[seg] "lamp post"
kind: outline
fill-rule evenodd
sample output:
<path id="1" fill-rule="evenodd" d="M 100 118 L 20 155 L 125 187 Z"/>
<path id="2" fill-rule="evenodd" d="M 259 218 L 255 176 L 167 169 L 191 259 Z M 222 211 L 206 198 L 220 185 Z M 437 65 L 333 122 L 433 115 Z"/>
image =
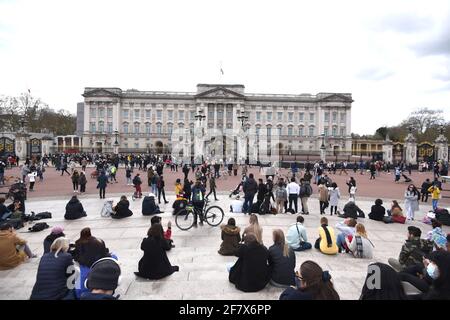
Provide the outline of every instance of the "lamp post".
<path id="1" fill-rule="evenodd" d="M 325 138 L 325 134 L 320 135 L 322 136 L 322 143 L 320 149 L 320 155 L 321 161 L 326 162 L 326 153 Z"/>
<path id="2" fill-rule="evenodd" d="M 195 134 L 194 141 L 194 160 L 195 164 L 202 164 L 204 159 L 204 132 L 202 122 L 206 117 L 203 113 L 203 109 L 200 109 L 196 115 L 194 117 L 196 121 L 198 121 L 197 133 Z"/>
<path id="3" fill-rule="evenodd" d="M 117 155 L 119 154 L 119 144 L 118 139 L 119 133 L 117 129 L 114 132 L 115 138 L 114 147 L 113 145 L 114 149 L 114 154 Z"/>

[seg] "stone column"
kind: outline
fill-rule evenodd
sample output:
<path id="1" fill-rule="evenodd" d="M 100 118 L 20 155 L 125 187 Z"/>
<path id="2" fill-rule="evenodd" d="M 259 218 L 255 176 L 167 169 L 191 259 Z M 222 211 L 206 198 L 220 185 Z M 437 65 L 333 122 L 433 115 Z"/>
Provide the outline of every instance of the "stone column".
<path id="1" fill-rule="evenodd" d="M 440 160 L 444 161 L 445 164 L 449 161 L 448 156 L 448 141 L 446 137 L 444 135 L 444 131 L 442 127 L 440 129 L 440 133 L 436 140 L 435 139 L 435 144 L 437 159 L 435 160 Z"/>
<path id="2" fill-rule="evenodd" d="M 386 162 L 392 163 L 393 151 L 392 141 L 389 139 L 389 135 L 387 135 L 385 140 L 382 146 L 383 156 L 383 160 Z"/>
<path id="3" fill-rule="evenodd" d="M 410 164 L 415 165 L 417 164 L 417 141 L 415 137 L 413 136 L 412 131 L 412 127 L 409 128 L 409 133 L 405 139 L 405 158 L 406 164 Z"/>
<path id="4" fill-rule="evenodd" d="M 15 154 L 19 157 L 21 161 L 25 160 L 27 156 L 27 142 L 28 140 L 30 135 L 29 135 L 25 133 L 17 133 L 15 139 Z"/>

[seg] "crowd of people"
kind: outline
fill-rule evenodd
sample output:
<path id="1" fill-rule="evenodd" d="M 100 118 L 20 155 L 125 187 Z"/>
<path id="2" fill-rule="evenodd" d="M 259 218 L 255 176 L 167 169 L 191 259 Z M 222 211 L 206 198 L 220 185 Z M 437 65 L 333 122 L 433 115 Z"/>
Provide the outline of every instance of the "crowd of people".
<path id="1" fill-rule="evenodd" d="M 305 260 L 296 271 L 296 252 L 315 250 L 326 255 L 347 254 L 358 259 L 373 259 L 373 244 L 362 220 L 367 216 L 356 204 L 357 182 L 353 176 L 346 181 L 346 191 L 342 191 L 329 174 L 341 169 L 339 174 L 347 174 L 347 163 L 339 164 L 317 164 L 301 175 L 297 168 L 292 168 L 292 177 L 271 174 L 257 181 L 252 173 L 247 175 L 247 165 L 242 167 L 242 178 L 237 188 L 230 193 L 230 197 L 235 197 L 230 208 L 231 212 L 249 214 L 248 226 L 238 226 L 234 217 L 221 226 L 221 243 L 217 254 L 237 257 L 236 262 L 227 265 L 229 281 L 240 291 L 255 292 L 264 289 L 268 284 L 283 289 L 280 300 L 340 300 L 339 295 L 333 286 L 332 274 L 313 261 Z M 143 197 L 141 175 L 145 177 L 150 193 L 142 199 L 142 214 L 151 216 L 151 226 L 141 244 L 143 255 L 137 264 L 135 276 L 156 281 L 181 270 L 170 262 L 166 252 L 174 248 L 170 220 L 165 231 L 159 215 L 161 200 L 168 204 L 165 193 L 164 168 L 177 172 L 179 168 L 185 179 L 178 179 L 173 187 L 177 197 L 173 205 L 174 215 L 189 203 L 203 207 L 205 199 L 212 195 L 217 202 L 216 190 L 221 171 L 215 162 L 198 165 L 173 163 L 170 158 L 120 156 L 116 157 L 89 156 L 79 157 L 56 156 L 24 165 L 21 174 L 30 178 L 29 191 L 33 189 L 31 174 L 40 177 L 50 161 L 62 172 L 69 174 L 74 193 L 67 205 L 64 219 L 71 220 L 87 217 L 87 213 L 77 195 L 86 191 L 86 165 L 94 165 L 100 199 L 105 199 L 107 185 L 117 183 L 116 176 L 120 165 L 124 166 L 128 185 L 134 185 L 136 198 Z M 36 280 L 30 299 L 119 299 L 115 294 L 122 272 L 119 257 L 108 249 L 104 241 L 94 236 L 88 227 L 81 230 L 79 239 L 73 243 L 65 236 L 63 227 L 54 227 L 43 241 L 44 253 L 40 260 Z M 432 230 L 423 239 L 421 229 L 408 225 L 408 236 L 398 258 L 390 258 L 386 263 L 369 263 L 367 277 L 371 276 L 374 268 L 380 271 L 382 288 L 377 290 L 362 284 L 361 299 L 450 299 L 450 269 L 449 236 L 442 231 L 442 223 L 436 219 L 431 219 Z M 403 223 L 413 219 L 421 201 L 425 202 L 431 194 L 433 212 L 438 209 L 441 187 L 439 180 L 426 180 L 419 190 L 413 183 L 406 187 L 404 200 L 405 216 L 399 202 L 394 199 L 386 211 L 382 199 L 377 199 L 367 215 L 368 219 L 388 223 Z M 4 205 L 6 199 L 0 198 L 0 270 L 10 269 L 35 256 L 25 241 L 17 236 L 11 221 L 26 218 L 23 200 L 17 199 L 9 206 Z M 272 243 L 266 248 L 263 239 L 263 227 L 259 222 L 259 214 L 297 214 L 285 232 L 278 228 L 271 231 Z M 306 232 L 304 215 L 310 215 L 309 202 L 316 186 L 321 218 L 317 225 L 318 238 L 312 243 Z M 115 206 L 111 198 L 105 201 L 100 215 L 116 219 L 133 216 L 127 196 L 123 195 Z M 73 287 L 67 286 L 67 280 L 78 266 L 81 280 L 73 282 Z M 331 226 L 325 214 L 328 208 L 331 215 L 344 219 Z M 370 164 L 371 180 L 379 169 L 389 165 L 379 163 L 373 172 Z M 340 212 L 339 205 L 346 192 L 349 199 Z M 195 174 L 195 182 L 188 179 L 190 169 Z M 418 291 L 413 294 L 408 291 L 406 283 Z M 232 166 L 229 173 L 237 175 L 238 168 Z M 74 163 L 82 165 L 79 171 Z M 238 196 L 243 191 L 243 200 Z"/>

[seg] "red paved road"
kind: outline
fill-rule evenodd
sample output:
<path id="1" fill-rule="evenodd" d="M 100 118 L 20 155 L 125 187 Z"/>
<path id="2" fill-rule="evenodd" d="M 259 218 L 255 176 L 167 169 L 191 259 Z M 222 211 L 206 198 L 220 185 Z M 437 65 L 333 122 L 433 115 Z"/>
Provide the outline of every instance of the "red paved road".
<path id="1" fill-rule="evenodd" d="M 358 173 L 349 172 L 349 176 L 336 174 L 329 175 L 339 186 L 344 195 L 347 191 L 346 181 L 351 175 L 357 180 L 357 197 L 383 198 L 386 202 L 394 199 L 403 200 L 404 196 L 404 192 L 407 186 L 404 182 L 396 184 L 392 174 L 387 174 L 383 173 L 374 180 L 369 180 L 369 174 L 361 175 Z M 70 177 L 65 174 L 62 176 L 53 168 L 48 168 L 44 174 L 44 181 L 36 183 L 34 192 L 29 194 L 29 199 L 53 196 L 68 197 L 74 194 Z M 125 169 L 119 168 L 117 175 L 117 179 L 118 183 L 110 184 L 107 189 L 107 193 L 118 193 L 131 194 L 134 188 L 126 186 Z M 176 178 L 184 178 L 180 169 L 178 172 L 172 172 L 166 167 L 164 171 L 164 176 L 166 183 L 166 192 L 173 192 Z M 218 191 L 228 191 L 235 188 L 239 181 L 239 176 L 234 177 L 221 178 L 217 180 Z M 87 175 L 88 181 L 86 194 L 97 194 L 96 180 L 90 178 L 90 174 L 94 168 L 87 168 Z M 413 172 L 411 177 L 418 188 L 426 178 L 432 179 L 432 173 L 425 173 Z M 19 176 L 19 169 L 6 170 L 5 176 Z M 255 173 L 255 178 L 264 177 L 259 173 L 259 169 L 255 167 L 248 171 Z M 146 185 L 146 172 L 141 172 L 144 183 L 143 191 L 147 192 L 149 189 Z M 450 199 L 441 199 L 441 203 L 450 206 Z M 281 170 L 282 175 L 287 174 L 287 170 Z M 189 179 L 193 179 L 192 171 L 190 171 Z M 444 189 L 450 189 L 450 186 L 444 184 Z M 450 196 L 450 190 L 445 193 Z M 317 190 L 313 185 L 314 191 Z"/>

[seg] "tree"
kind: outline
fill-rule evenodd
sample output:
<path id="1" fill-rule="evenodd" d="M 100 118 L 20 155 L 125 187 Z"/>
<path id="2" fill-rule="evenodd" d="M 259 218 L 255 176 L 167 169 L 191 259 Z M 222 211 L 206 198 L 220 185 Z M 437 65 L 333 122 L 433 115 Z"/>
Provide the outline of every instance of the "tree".
<path id="1" fill-rule="evenodd" d="M 0 130 L 3 131 L 18 132 L 21 128 L 21 118 L 25 120 L 27 130 L 31 132 L 52 132 L 57 135 L 66 135 L 74 133 L 76 125 L 76 117 L 65 110 L 60 110 L 56 112 L 45 103 L 38 98 L 33 97 L 29 89 L 27 92 L 23 93 L 18 97 L 4 97 L 0 99 L 0 109 L 7 115 L 0 118 Z"/>
<path id="2" fill-rule="evenodd" d="M 443 116 L 443 110 L 435 110 L 425 108 L 427 107 L 418 109 L 410 114 L 409 117 L 401 124 L 407 126 L 411 126 L 417 129 L 419 135 L 424 134 L 428 129 L 432 128 L 436 128 L 444 124 L 445 120 Z"/>
<path id="3" fill-rule="evenodd" d="M 376 131 L 374 136 L 377 138 L 385 140 L 388 133 L 388 127 L 384 126 L 379 128 Z"/>

